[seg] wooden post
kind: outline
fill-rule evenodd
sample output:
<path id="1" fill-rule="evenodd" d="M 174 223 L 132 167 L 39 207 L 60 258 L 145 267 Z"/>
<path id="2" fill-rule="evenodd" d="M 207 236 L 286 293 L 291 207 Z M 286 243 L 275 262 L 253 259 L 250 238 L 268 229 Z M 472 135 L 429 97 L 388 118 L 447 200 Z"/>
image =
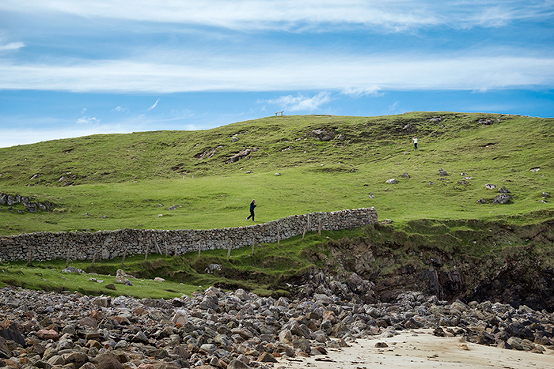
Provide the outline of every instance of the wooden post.
<path id="1" fill-rule="evenodd" d="M 124 252 L 122 259 L 121 265 L 123 266 L 124 264 L 125 256 L 126 258 L 127 247 L 125 247 Z"/>
<path id="2" fill-rule="evenodd" d="M 65 268 L 67 268 L 69 263 L 70 253 L 70 248 L 68 248 L 67 252 L 66 263 Z"/>
<path id="3" fill-rule="evenodd" d="M 318 232 L 319 236 L 321 236 L 322 228 L 322 220 L 320 216 L 319 221 L 318 228 Z"/>
<path id="4" fill-rule="evenodd" d="M 32 266 L 33 257 L 33 253 L 32 248 L 29 248 L 28 258 L 27 265 L 28 266 Z"/>
<path id="5" fill-rule="evenodd" d="M 231 247 L 232 246 L 228 245 L 227 260 L 228 262 L 230 257 L 231 251 Z"/>
<path id="6" fill-rule="evenodd" d="M 252 257 L 254 255 L 255 241 L 256 240 L 253 240 L 252 247 Z"/>
<path id="7" fill-rule="evenodd" d="M 94 267 L 94 265 L 97 253 L 97 251 L 96 249 L 93 255 L 92 264 L 91 262 L 91 267 Z"/>
<path id="8" fill-rule="evenodd" d="M 201 250 L 201 244 L 202 243 L 198 242 L 198 258 L 200 258 Z"/>
<path id="9" fill-rule="evenodd" d="M 280 247 L 280 231 L 278 228 L 277 233 L 277 239 L 278 247 Z"/>
<path id="10" fill-rule="evenodd" d="M 174 249 L 174 256 L 177 256 L 177 248 L 178 250 L 177 245 L 175 242 Z"/>
<path id="11" fill-rule="evenodd" d="M 147 261 L 149 250 L 150 243 L 151 242 L 147 243 L 146 247 L 145 256 L 145 262 Z"/>
<path id="12" fill-rule="evenodd" d="M 155 244 L 157 251 L 159 255 L 162 255 L 162 252 L 158 244 L 156 239 L 154 239 Z"/>

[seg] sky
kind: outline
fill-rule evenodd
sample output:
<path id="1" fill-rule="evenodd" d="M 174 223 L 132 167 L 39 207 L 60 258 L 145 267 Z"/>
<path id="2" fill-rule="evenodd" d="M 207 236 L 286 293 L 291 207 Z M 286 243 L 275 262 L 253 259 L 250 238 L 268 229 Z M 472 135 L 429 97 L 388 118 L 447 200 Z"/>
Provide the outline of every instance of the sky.
<path id="1" fill-rule="evenodd" d="M 147 0 L 0 0 L 0 147 L 95 134 L 163 130 L 200 130 L 268 116 L 282 110 L 285 115 L 316 114 L 367 116 L 399 114 L 411 111 L 485 112 L 546 117 L 554 117 L 554 0 L 416 0 L 226 0 Z"/>

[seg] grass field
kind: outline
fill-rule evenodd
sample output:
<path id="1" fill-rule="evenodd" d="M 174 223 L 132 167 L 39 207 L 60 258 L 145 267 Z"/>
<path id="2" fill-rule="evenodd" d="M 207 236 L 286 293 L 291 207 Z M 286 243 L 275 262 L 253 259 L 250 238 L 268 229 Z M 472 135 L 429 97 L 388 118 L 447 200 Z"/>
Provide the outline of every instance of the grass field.
<path id="1" fill-rule="evenodd" d="M 128 228 L 175 229 L 234 227 L 244 225 L 248 204 L 254 197 L 257 201 L 257 221 L 263 222 L 295 214 L 375 206 L 381 219 L 391 219 L 399 223 L 418 218 L 455 219 L 493 219 L 514 216 L 523 218 L 524 214 L 553 208 L 548 199 L 543 199 L 543 192 L 554 194 L 554 139 L 553 120 L 514 116 L 450 113 L 410 113 L 397 116 L 379 117 L 299 116 L 274 117 L 234 124 L 206 131 L 167 131 L 114 135 L 100 135 L 0 149 L 0 191 L 48 200 L 55 204 L 54 212 L 20 213 L 1 206 L 0 235 L 47 231 L 93 230 Z M 494 205 L 489 202 L 499 193 L 484 187 L 488 183 L 507 187 L 514 199 L 507 205 Z M 326 142 L 313 136 L 314 129 L 334 133 L 334 138 Z M 230 157 L 246 149 L 257 149 L 236 162 L 228 162 Z M 411 137 L 419 136 L 419 150 L 414 152 Z M 400 183 L 389 185 L 384 182 L 393 177 Z M 437 174 L 441 167 L 450 175 L 442 177 Z M 477 204 L 479 198 L 485 198 L 489 203 Z M 197 156 L 209 152 L 201 160 Z M 167 210 L 175 204 L 177 210 Z M 410 178 L 400 177 L 407 172 Z"/>

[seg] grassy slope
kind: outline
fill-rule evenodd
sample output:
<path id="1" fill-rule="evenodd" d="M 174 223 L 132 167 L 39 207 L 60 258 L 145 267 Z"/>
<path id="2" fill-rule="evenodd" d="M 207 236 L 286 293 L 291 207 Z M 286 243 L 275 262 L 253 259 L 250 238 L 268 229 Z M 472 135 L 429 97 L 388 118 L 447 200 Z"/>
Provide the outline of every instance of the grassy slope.
<path id="1" fill-rule="evenodd" d="M 56 231 L 86 229 L 149 228 L 162 229 L 233 227 L 243 225 L 249 201 L 255 197 L 259 205 L 257 219 L 262 222 L 294 214 L 370 206 L 375 206 L 381 219 L 389 218 L 399 222 L 421 218 L 457 219 L 502 217 L 522 214 L 553 207 L 540 201 L 542 192 L 554 193 L 553 172 L 554 133 L 551 119 L 493 115 L 448 113 L 411 113 L 396 116 L 378 117 L 300 116 L 273 117 L 238 123 L 206 131 L 167 131 L 114 135 L 100 135 L 0 149 L 0 191 L 30 196 L 57 203 L 57 211 L 53 213 L 23 214 L 3 210 L 0 235 L 39 231 Z M 515 197 L 513 203 L 506 206 L 476 204 L 478 198 L 492 199 L 498 193 L 484 188 L 486 182 L 507 187 Z M 346 140 L 318 141 L 307 134 L 314 129 L 331 129 L 346 136 Z M 225 163 L 231 155 L 248 148 L 258 148 L 249 158 L 233 163 Z M 420 139 L 420 150 L 413 152 L 411 138 L 415 134 L 406 124 L 411 124 Z M 201 159 L 194 157 L 216 147 L 214 157 Z M 458 184 L 463 171 L 473 178 L 466 184 Z M 451 175 L 442 178 L 437 175 L 438 168 L 443 168 Z M 386 185 L 385 180 L 396 177 L 400 184 Z M 479 123 L 482 118 L 493 119 L 491 126 Z M 441 122 L 430 122 L 432 116 L 444 116 Z M 166 210 L 171 204 L 180 206 L 174 211 Z M 410 173 L 409 180 L 399 177 L 404 172 Z M 529 172 L 532 167 L 541 167 L 539 172 Z M 239 140 L 233 143 L 231 137 L 236 134 Z M 369 191 L 377 197 L 370 200 Z"/>
<path id="2" fill-rule="evenodd" d="M 234 250 L 228 262 L 225 249 L 188 255 L 181 259 L 153 257 L 146 264 L 140 256 L 126 259 L 124 269 L 146 280 L 136 282 L 140 289 L 120 287 L 115 294 L 169 297 L 191 292 L 199 286 L 216 284 L 251 289 L 262 294 L 281 289 L 284 279 L 321 262 L 324 268 L 330 257 L 324 241 L 364 237 L 392 255 L 386 265 L 379 265 L 379 273 L 394 272 L 407 258 L 429 249 L 451 251 L 455 248 L 463 254 L 494 259 L 510 252 L 524 255 L 528 242 L 518 234 L 504 240 L 501 235 L 503 222 L 523 224 L 537 223 L 554 217 L 554 208 L 549 201 L 542 203 L 542 191 L 554 194 L 552 153 L 554 149 L 553 120 L 513 116 L 449 113 L 412 113 L 387 117 L 284 116 L 237 123 L 207 131 L 152 132 L 123 135 L 101 135 L 0 149 L 0 192 L 15 193 L 55 202 L 56 212 L 18 213 L 0 205 L 0 235 L 39 231 L 133 228 L 169 229 L 244 226 L 249 200 L 258 199 L 257 220 L 262 222 L 294 214 L 371 206 L 375 206 L 381 219 L 392 218 L 397 226 L 391 229 L 325 232 L 321 238 L 311 234 L 305 242 L 297 238 L 282 242 L 280 249 L 275 245 L 262 245 L 263 251 L 250 256 L 251 249 Z M 90 275 L 69 278 L 60 273 L 65 261 L 35 264 L 35 268 L 26 268 L 25 262 L 2 265 L 2 282 L 31 288 L 76 290 L 86 293 L 107 293 L 103 285 L 88 281 Z M 89 262 L 72 261 L 71 265 L 102 274 L 99 278 L 110 283 L 122 260 L 98 262 L 92 269 Z M 508 205 L 476 204 L 478 198 L 492 199 L 498 192 L 484 189 L 486 182 L 508 187 L 515 199 Z M 318 141 L 307 134 L 314 129 L 331 129 L 346 136 L 345 140 Z M 254 147 L 259 149 L 237 163 L 225 163 L 230 156 L 244 149 Z M 207 276 L 202 270 L 211 262 L 224 264 L 223 273 Z M 174 280 L 161 289 L 147 279 L 161 276 Z M 201 159 L 194 157 L 216 147 L 214 157 Z M 421 148 L 414 153 L 411 138 L 417 133 Z M 499 228 L 499 236 L 490 241 L 489 230 Z M 462 171 L 473 178 L 460 185 Z M 447 170 L 450 176 L 438 177 L 438 168 Z M 400 182 L 392 186 L 384 182 L 394 177 Z M 494 120 L 492 125 L 479 123 L 482 118 Z M 432 116 L 444 116 L 441 122 L 431 122 Z M 179 205 L 178 210 L 168 211 L 170 205 Z M 231 137 L 236 134 L 239 140 L 233 143 Z M 528 170 L 540 166 L 538 173 Z M 400 177 L 406 171 L 411 178 Z M 443 220 L 427 222 L 424 218 Z"/>

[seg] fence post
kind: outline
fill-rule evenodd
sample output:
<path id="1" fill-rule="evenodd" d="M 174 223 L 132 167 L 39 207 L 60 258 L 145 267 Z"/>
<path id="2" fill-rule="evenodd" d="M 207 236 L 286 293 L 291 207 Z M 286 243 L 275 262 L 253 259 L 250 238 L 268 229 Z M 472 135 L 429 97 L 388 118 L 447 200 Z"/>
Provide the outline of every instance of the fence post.
<path id="1" fill-rule="evenodd" d="M 68 248 L 67 252 L 66 263 L 65 268 L 67 268 L 69 264 L 70 252 L 70 248 Z"/>
<path id="2" fill-rule="evenodd" d="M 94 265 L 97 253 L 97 251 L 96 249 L 93 255 L 92 264 L 91 262 L 91 267 L 94 267 Z"/>
<path id="3" fill-rule="evenodd" d="M 148 242 L 146 246 L 145 257 L 145 262 L 147 261 L 149 250 L 150 242 Z"/>
<path id="4" fill-rule="evenodd" d="M 227 260 L 228 262 L 230 257 L 231 251 L 231 246 L 229 243 L 228 248 L 227 256 Z"/>
<path id="5" fill-rule="evenodd" d="M 319 236 L 321 236 L 322 228 L 322 219 L 320 216 L 319 221 L 318 228 L 318 232 Z"/>
<path id="6" fill-rule="evenodd" d="M 29 248 L 28 258 L 27 265 L 28 266 L 32 266 L 33 257 L 33 253 L 32 248 Z"/>
<path id="7" fill-rule="evenodd" d="M 157 251 L 159 255 L 163 255 L 163 254 L 158 244 L 156 239 L 154 239 L 155 244 Z"/>
<path id="8" fill-rule="evenodd" d="M 201 244 L 199 240 L 198 245 L 198 258 L 200 258 L 201 250 Z"/>
<path id="9" fill-rule="evenodd" d="M 280 246 L 280 231 L 278 228 L 277 233 L 277 242 L 279 248 Z"/>
<path id="10" fill-rule="evenodd" d="M 254 253 L 255 243 L 255 239 L 253 239 L 252 248 L 252 253 L 251 253 L 253 257 Z"/>
<path id="11" fill-rule="evenodd" d="M 127 249 L 127 245 L 124 250 L 124 254 L 123 255 L 121 264 L 122 266 L 124 265 L 124 261 L 126 256 Z"/>

